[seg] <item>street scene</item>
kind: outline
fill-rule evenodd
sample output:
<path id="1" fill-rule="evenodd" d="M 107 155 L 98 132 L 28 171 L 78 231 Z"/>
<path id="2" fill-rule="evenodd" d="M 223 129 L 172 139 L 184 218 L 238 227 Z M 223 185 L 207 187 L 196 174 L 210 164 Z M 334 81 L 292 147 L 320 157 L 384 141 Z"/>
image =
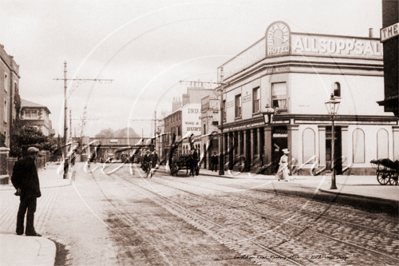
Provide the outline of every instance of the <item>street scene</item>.
<path id="1" fill-rule="evenodd" d="M 399 0 L 381 0 L 320 1 L 312 0 L 222 0 L 218 1 L 120 0 L 5 1 L 0 3 L 0 16 L 5 22 L 0 25 L 0 250 L 0 265 L 78 266 L 85 265 L 399 265 Z"/>

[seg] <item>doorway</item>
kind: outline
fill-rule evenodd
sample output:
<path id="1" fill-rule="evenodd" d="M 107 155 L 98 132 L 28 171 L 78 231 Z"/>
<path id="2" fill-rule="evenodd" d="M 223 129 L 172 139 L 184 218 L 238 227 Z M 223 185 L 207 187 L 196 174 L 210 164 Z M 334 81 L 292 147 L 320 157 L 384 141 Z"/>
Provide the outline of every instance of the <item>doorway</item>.
<path id="1" fill-rule="evenodd" d="M 272 172 L 273 174 L 277 173 L 279 167 L 279 163 L 280 159 L 283 154 L 282 149 L 288 148 L 288 136 L 287 127 L 285 126 L 280 126 L 278 127 L 273 127 L 272 130 Z"/>
<path id="2" fill-rule="evenodd" d="M 341 127 L 335 125 L 334 130 L 334 148 L 335 166 L 336 174 L 341 174 L 342 172 L 342 134 Z M 327 125 L 326 130 L 326 169 L 331 169 L 332 163 L 332 127 Z"/>

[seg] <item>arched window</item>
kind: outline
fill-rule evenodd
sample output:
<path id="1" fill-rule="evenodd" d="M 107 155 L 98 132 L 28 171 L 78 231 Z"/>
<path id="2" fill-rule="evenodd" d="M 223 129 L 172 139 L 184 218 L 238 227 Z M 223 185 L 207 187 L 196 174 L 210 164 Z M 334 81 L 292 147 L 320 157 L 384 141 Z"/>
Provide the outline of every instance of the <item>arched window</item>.
<path id="1" fill-rule="evenodd" d="M 365 163 L 365 135 L 362 129 L 355 129 L 353 132 L 353 141 L 352 145 L 353 155 L 353 163 Z"/>
<path id="2" fill-rule="evenodd" d="M 389 158 L 389 152 L 388 154 L 389 149 L 389 145 L 388 132 L 384 129 L 380 129 L 377 133 L 377 159 Z"/>
<path id="3" fill-rule="evenodd" d="M 333 88 L 333 93 L 335 97 L 341 97 L 341 87 L 339 82 L 335 82 Z"/>
<path id="4" fill-rule="evenodd" d="M 302 142 L 303 148 L 302 146 L 303 158 L 303 162 L 305 162 L 311 158 L 312 156 L 316 155 L 315 135 L 315 134 L 314 130 L 310 128 L 306 128 L 303 132 L 302 134 L 303 138 Z"/>

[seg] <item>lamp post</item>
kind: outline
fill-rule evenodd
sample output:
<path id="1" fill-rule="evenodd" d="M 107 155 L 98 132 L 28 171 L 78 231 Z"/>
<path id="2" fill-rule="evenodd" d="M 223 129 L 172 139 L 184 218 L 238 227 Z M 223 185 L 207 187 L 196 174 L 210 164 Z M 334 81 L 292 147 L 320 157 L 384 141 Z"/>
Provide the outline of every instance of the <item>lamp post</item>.
<path id="1" fill-rule="evenodd" d="M 340 101 L 336 100 L 333 94 L 331 94 L 329 102 L 325 102 L 326 107 L 328 112 L 331 116 L 332 124 L 332 128 L 331 133 L 332 131 L 331 151 L 331 162 L 332 174 L 331 185 L 330 189 L 337 189 L 336 182 L 335 161 L 335 142 L 334 121 L 334 115 L 336 115 L 339 107 Z"/>

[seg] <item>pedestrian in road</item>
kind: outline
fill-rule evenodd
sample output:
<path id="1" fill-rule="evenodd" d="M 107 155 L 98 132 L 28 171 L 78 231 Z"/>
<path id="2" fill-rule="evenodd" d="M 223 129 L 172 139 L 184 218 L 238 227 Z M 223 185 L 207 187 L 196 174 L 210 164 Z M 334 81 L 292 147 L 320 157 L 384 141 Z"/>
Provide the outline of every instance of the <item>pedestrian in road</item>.
<path id="1" fill-rule="evenodd" d="M 217 171 L 218 159 L 217 154 L 216 156 L 216 152 L 214 152 L 214 153 L 211 157 L 211 169 L 212 173 L 213 171 Z"/>
<path id="2" fill-rule="evenodd" d="M 152 178 L 153 175 L 155 171 L 158 167 L 159 163 L 159 158 L 157 153 L 155 149 L 151 154 L 150 156 L 151 164 L 151 170 L 150 177 Z"/>
<path id="3" fill-rule="evenodd" d="M 27 151 L 27 156 L 15 163 L 11 180 L 13 185 L 17 190 L 16 195 L 20 195 L 20 203 L 17 216 L 16 234 L 21 235 L 24 233 L 24 225 L 25 215 L 27 212 L 26 224 L 26 228 L 25 232 L 26 236 L 36 236 L 40 237 L 41 235 L 36 232 L 34 226 L 34 214 L 36 210 L 37 202 L 37 198 L 41 196 L 40 186 L 35 160 L 39 154 L 39 149 L 30 146 Z"/>
<path id="4" fill-rule="evenodd" d="M 288 183 L 289 175 L 288 162 L 288 158 L 289 150 L 285 148 L 286 149 L 282 149 L 283 154 L 280 159 L 279 163 L 279 167 L 276 176 L 277 179 L 278 177 L 278 181 L 283 180 L 287 181 Z"/>

